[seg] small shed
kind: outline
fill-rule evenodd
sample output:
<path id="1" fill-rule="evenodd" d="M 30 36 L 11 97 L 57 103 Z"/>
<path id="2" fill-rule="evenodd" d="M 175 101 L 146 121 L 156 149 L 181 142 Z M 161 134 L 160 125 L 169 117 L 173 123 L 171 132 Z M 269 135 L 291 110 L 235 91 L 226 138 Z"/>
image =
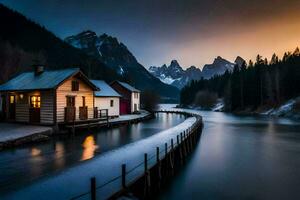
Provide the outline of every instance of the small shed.
<path id="1" fill-rule="evenodd" d="M 33 72 L 26 72 L 19 75 L 0 86 L 1 98 L 5 120 L 10 121 L 37 124 L 52 125 L 90 119 L 94 119 L 94 91 L 99 89 L 81 72 L 79 68 L 74 68 L 49 71 L 44 71 L 43 66 L 37 66 Z"/>
<path id="2" fill-rule="evenodd" d="M 97 86 L 100 90 L 94 92 L 95 103 L 94 105 L 96 110 L 106 110 L 108 111 L 108 115 L 110 118 L 117 117 L 120 115 L 120 101 L 121 95 L 117 92 L 108 84 L 105 81 L 101 80 L 91 80 L 92 83 Z"/>
<path id="3" fill-rule="evenodd" d="M 120 100 L 120 113 L 121 115 L 126 114 L 136 113 L 140 111 L 140 90 L 137 89 L 127 83 L 119 81 L 115 81 L 110 84 L 110 85 L 113 89 L 117 91 L 122 96 Z"/>

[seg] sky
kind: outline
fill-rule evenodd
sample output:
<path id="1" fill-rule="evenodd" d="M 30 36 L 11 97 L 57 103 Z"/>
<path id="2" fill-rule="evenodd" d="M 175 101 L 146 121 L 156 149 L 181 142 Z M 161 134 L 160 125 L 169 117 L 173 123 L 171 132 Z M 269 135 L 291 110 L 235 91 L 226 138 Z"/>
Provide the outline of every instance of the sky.
<path id="1" fill-rule="evenodd" d="M 257 53 L 269 59 L 274 52 L 281 56 L 285 51 L 293 51 L 300 43 L 300 0 L 50 0 L 46 1 L 38 0 L 0 0 L 5 5 L 21 13 L 44 26 L 62 39 L 68 36 L 73 35 L 85 30 L 92 30 L 99 34 L 106 33 L 115 37 L 125 44 L 128 48 L 146 68 L 153 65 L 160 66 L 165 63 L 169 64 L 172 59 L 176 59 L 185 68 L 193 65 L 202 69 L 204 64 L 212 63 L 215 57 L 220 56 L 230 61 L 234 61 L 237 56 L 241 56 L 246 60 L 255 59 Z"/>

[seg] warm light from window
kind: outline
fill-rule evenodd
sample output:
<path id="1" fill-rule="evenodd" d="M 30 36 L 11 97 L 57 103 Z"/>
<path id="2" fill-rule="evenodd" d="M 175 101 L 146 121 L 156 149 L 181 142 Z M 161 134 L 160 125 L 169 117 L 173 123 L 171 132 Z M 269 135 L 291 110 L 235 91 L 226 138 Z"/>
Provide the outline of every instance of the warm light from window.
<path id="1" fill-rule="evenodd" d="M 10 96 L 10 104 L 14 104 L 15 102 L 15 96 L 11 95 L 13 96 Z"/>
<path id="2" fill-rule="evenodd" d="M 40 96 L 31 96 L 30 100 L 30 104 L 32 108 L 40 108 L 40 102 L 41 104 L 40 100 Z"/>

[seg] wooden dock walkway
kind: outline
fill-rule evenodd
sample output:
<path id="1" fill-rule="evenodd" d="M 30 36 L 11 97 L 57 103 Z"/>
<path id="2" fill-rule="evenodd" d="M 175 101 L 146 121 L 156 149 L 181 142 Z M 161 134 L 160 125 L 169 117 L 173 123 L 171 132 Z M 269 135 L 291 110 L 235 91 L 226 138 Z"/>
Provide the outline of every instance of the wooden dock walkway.
<path id="1" fill-rule="evenodd" d="M 134 114 L 126 115 L 122 115 L 116 118 L 109 119 L 109 118 L 102 119 L 88 120 L 81 123 L 71 124 L 69 124 L 65 125 L 65 129 L 66 128 L 71 132 L 74 134 L 76 130 L 81 129 L 97 127 L 99 128 L 102 127 L 109 127 L 119 125 L 132 123 L 136 123 L 144 120 L 152 118 L 153 116 L 152 114 L 146 111 L 143 111 L 139 114 Z"/>

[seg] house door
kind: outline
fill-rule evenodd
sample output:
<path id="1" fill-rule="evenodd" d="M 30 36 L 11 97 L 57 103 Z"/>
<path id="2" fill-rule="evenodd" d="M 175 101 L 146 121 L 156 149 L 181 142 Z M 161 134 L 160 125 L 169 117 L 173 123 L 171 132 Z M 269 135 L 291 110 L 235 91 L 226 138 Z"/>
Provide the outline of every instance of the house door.
<path id="1" fill-rule="evenodd" d="M 75 96 L 67 96 L 66 99 L 65 116 L 65 122 L 71 122 L 75 121 L 76 117 Z"/>
<path id="2" fill-rule="evenodd" d="M 6 118 L 6 100 L 5 95 L 1 95 L 1 101 L 0 99 L 1 105 L 0 105 L 1 107 L 0 116 L 1 114 L 0 119 L 3 120 Z"/>
<path id="3" fill-rule="evenodd" d="M 86 120 L 88 117 L 88 109 L 86 105 L 85 97 L 83 95 L 82 100 L 82 107 L 79 107 L 79 116 L 80 120 Z"/>
<path id="4" fill-rule="evenodd" d="M 130 110 L 129 112 L 129 106 L 130 108 L 129 102 L 125 100 L 120 100 L 120 113 L 121 115 L 128 114 L 129 114 Z"/>
<path id="5" fill-rule="evenodd" d="M 40 96 L 31 96 L 30 99 L 29 117 L 29 119 L 30 123 L 40 123 L 40 112 L 41 100 Z"/>
<path id="6" fill-rule="evenodd" d="M 137 110 L 137 104 L 134 104 L 134 112 L 138 111 Z"/>
<path id="7" fill-rule="evenodd" d="M 9 98 L 9 116 L 8 116 L 10 120 L 15 120 L 16 112 L 16 99 L 15 95 L 10 95 Z"/>

